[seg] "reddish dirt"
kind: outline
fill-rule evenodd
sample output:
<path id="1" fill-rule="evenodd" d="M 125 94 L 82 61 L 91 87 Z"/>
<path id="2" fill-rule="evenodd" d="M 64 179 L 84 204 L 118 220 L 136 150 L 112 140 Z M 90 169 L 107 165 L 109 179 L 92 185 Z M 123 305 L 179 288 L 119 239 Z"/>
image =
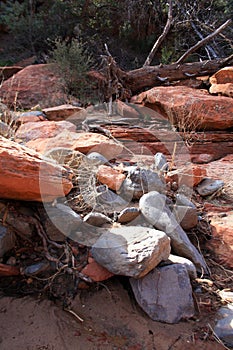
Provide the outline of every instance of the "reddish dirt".
<path id="1" fill-rule="evenodd" d="M 223 346 L 218 343 L 211 334 L 211 328 L 214 324 L 214 314 L 208 308 L 203 310 L 194 319 L 171 325 L 152 321 L 138 306 L 120 281 L 116 277 L 95 288 L 83 291 L 73 300 L 72 310 L 85 321 L 81 322 L 68 312 L 62 310 L 61 305 L 55 305 L 52 301 L 36 299 L 31 297 L 19 298 L 4 297 L 0 299 L 0 350 L 14 350 L 18 349 L 33 350 L 132 350 L 175 350 L 188 349 L 222 350 Z"/>

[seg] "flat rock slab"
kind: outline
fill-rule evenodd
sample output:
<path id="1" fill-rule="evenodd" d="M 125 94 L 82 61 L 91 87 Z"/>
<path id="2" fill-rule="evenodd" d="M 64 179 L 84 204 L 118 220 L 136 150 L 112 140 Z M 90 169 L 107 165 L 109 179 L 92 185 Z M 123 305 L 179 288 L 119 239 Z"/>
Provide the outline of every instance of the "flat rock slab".
<path id="1" fill-rule="evenodd" d="M 57 122 L 53 121 L 41 121 L 39 122 L 30 122 L 22 124 L 17 131 L 15 137 L 17 141 L 20 140 L 26 142 L 40 138 L 49 138 L 54 137 L 61 133 L 63 130 L 67 130 L 73 132 L 77 131 L 75 125 L 67 121 L 61 121 Z"/>
<path id="2" fill-rule="evenodd" d="M 167 265 L 169 266 L 157 267 L 144 277 L 137 280 L 130 277 L 130 283 L 137 301 L 143 310 L 155 321 L 170 323 L 177 323 L 183 319 L 187 319 L 193 316 L 195 312 L 192 294 L 192 289 L 188 273 L 185 267 L 180 264 Z"/>
<path id="3" fill-rule="evenodd" d="M 92 255 L 95 260 L 109 271 L 115 274 L 128 276 L 138 278 L 145 275 L 162 261 L 167 259 L 170 253 L 170 240 L 164 232 L 149 228 L 136 226 L 120 226 L 122 227 L 112 228 L 103 233 L 93 246 L 92 249 Z"/>
<path id="4" fill-rule="evenodd" d="M 59 134 L 55 137 L 45 138 L 41 138 L 27 142 L 27 146 L 43 154 L 55 148 L 59 147 L 63 147 L 78 151 L 87 154 L 90 152 L 98 152 L 109 160 L 116 158 L 121 153 L 123 149 L 123 145 L 117 143 L 103 135 L 95 133 L 80 133 L 72 132 L 65 130 Z"/>

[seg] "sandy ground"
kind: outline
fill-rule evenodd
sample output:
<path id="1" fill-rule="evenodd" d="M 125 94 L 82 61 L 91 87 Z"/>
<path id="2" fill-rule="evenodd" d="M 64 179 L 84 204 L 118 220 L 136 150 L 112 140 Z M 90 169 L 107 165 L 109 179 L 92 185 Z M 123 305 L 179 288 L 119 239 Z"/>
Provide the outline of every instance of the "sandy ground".
<path id="1" fill-rule="evenodd" d="M 73 301 L 72 308 L 84 321 L 81 322 L 68 312 L 63 310 L 60 305 L 56 305 L 51 301 L 38 298 L 26 297 L 18 299 L 9 297 L 0 298 L 0 350 L 7 350 L 105 350 L 116 350 L 120 349 L 137 350 L 187 350 L 192 349 L 219 350 L 224 348 L 209 335 L 210 331 L 209 324 L 213 327 L 214 314 L 208 314 L 206 318 L 206 312 L 197 315 L 193 320 L 185 321 L 172 325 L 152 321 L 139 307 L 129 295 L 128 291 L 118 279 L 116 276 L 97 288 L 82 291 Z"/>

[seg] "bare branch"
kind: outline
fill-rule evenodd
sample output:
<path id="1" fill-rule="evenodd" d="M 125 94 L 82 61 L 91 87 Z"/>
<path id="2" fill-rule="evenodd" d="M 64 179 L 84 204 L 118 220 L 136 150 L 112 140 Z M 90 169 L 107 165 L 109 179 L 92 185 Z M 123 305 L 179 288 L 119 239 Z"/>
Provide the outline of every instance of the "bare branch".
<path id="1" fill-rule="evenodd" d="M 149 66 L 151 63 L 154 57 L 154 56 L 162 42 L 163 42 L 169 31 L 173 20 L 172 13 L 172 0 L 169 0 L 169 4 L 168 5 L 169 7 L 168 12 L 168 16 L 167 21 L 162 34 L 160 36 L 155 43 L 148 56 L 143 66 Z"/>
<path id="2" fill-rule="evenodd" d="M 201 40 L 188 50 L 175 62 L 178 64 L 182 63 L 190 54 L 194 52 L 199 48 L 205 44 L 218 34 L 229 25 L 232 21 L 233 20 L 229 19 L 212 33 L 203 39 Z"/>

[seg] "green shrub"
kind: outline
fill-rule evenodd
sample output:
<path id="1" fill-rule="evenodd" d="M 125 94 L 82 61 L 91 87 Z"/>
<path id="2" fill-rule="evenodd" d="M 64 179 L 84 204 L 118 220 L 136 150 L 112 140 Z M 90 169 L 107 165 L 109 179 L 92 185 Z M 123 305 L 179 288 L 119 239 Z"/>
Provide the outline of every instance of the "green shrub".
<path id="1" fill-rule="evenodd" d="M 88 79 L 87 74 L 91 67 L 93 63 L 92 57 L 90 55 L 82 42 L 76 39 L 74 39 L 68 44 L 60 39 L 55 40 L 55 47 L 52 53 L 52 62 L 55 63 L 55 66 L 59 74 L 64 80 L 67 93 L 80 99 L 81 102 L 84 103 L 90 100 L 92 92 L 92 85 Z"/>

